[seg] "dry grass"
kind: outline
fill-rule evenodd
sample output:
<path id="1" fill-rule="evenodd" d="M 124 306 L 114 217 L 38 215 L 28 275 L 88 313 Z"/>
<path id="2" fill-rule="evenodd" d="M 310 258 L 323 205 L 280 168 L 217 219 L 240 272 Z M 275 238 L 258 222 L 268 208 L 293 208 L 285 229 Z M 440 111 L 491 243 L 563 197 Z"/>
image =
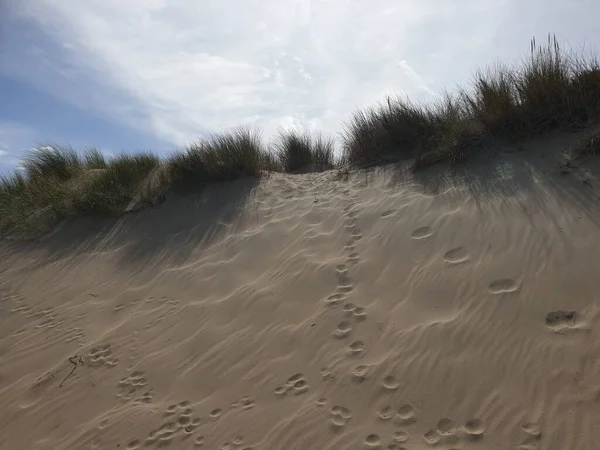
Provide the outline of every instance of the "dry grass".
<path id="1" fill-rule="evenodd" d="M 292 131 L 285 131 L 280 133 L 275 148 L 275 154 L 280 165 L 283 170 L 288 173 L 300 171 L 320 171 L 329 170 L 334 167 L 334 144 L 333 140 L 323 138 L 322 136 L 313 137 L 307 134 L 302 134 Z"/>
<path id="2" fill-rule="evenodd" d="M 382 154 L 394 154 L 403 159 L 415 158 L 415 168 L 443 161 L 462 161 L 470 156 L 487 136 L 516 140 L 558 129 L 572 129 L 584 127 L 600 119 L 600 65 L 594 56 L 585 57 L 562 51 L 555 38 L 549 37 L 548 42 L 540 47 L 532 39 L 529 58 L 517 67 L 498 65 L 476 73 L 470 89 L 460 89 L 456 96 L 444 95 L 441 102 L 431 105 L 418 105 L 404 99 L 388 99 L 387 103 L 356 113 L 347 125 L 343 135 L 344 152 L 350 162 L 359 164 L 377 158 Z"/>

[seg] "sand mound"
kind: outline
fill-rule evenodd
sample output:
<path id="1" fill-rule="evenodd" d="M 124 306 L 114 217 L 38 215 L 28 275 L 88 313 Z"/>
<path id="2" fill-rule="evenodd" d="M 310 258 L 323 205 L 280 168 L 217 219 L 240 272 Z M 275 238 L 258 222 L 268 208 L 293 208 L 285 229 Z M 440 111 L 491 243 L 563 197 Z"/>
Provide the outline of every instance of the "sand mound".
<path id="1" fill-rule="evenodd" d="M 509 449 L 595 449 L 600 439 L 598 401 L 600 394 L 600 326 L 598 319 L 600 244 L 598 197 L 591 168 L 584 184 L 572 173 L 561 176 L 558 165 L 535 152 L 506 155 L 499 161 L 447 172 L 437 169 L 411 175 L 393 166 L 339 176 L 334 172 L 300 175 L 275 175 L 256 183 L 244 180 L 211 187 L 198 195 L 168 199 L 163 205 L 114 221 L 77 220 L 38 243 L 3 243 L 0 266 L 0 449 L 135 449 L 139 448 L 282 449 Z"/>

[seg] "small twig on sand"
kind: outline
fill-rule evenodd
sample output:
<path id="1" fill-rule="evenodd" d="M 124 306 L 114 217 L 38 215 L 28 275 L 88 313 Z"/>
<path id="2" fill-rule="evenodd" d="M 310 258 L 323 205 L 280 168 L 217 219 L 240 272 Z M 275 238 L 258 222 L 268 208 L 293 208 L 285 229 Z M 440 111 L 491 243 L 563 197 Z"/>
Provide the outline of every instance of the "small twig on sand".
<path id="1" fill-rule="evenodd" d="M 62 387 L 64 383 L 74 372 L 78 366 L 79 362 L 82 366 L 84 364 L 81 356 L 76 355 L 68 359 L 71 364 L 73 364 L 73 367 L 67 376 L 63 379 L 59 385 L 59 387 Z"/>

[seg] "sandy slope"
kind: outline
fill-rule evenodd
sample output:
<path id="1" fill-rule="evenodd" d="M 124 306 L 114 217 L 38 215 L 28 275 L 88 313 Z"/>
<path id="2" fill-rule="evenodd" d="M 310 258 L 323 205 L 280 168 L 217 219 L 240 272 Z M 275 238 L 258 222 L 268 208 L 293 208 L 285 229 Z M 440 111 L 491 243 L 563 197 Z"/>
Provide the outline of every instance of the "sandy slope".
<path id="1" fill-rule="evenodd" d="M 84 220 L 66 225 L 39 244 L 3 244 L 0 271 L 0 449 L 116 449 L 154 448 L 193 449 L 346 449 L 350 448 L 427 449 L 597 449 L 600 441 L 600 232 L 595 181 L 591 173 L 560 175 L 557 165 L 532 153 L 529 161 L 517 154 L 504 156 L 502 167 L 492 165 L 453 176 L 469 175 L 463 182 L 449 182 L 438 169 L 412 178 L 391 169 L 356 173 L 339 180 L 335 172 L 294 176 L 275 175 L 254 185 L 247 180 L 210 188 L 200 195 L 169 199 L 165 204 L 117 222 Z"/>

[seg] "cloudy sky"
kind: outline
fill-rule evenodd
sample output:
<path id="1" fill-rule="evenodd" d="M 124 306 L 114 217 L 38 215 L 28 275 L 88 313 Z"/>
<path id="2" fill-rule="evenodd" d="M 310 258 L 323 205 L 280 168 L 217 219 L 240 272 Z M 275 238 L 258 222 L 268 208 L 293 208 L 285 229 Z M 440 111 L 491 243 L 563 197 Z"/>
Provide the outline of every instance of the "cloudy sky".
<path id="1" fill-rule="evenodd" d="M 597 19 L 600 15 L 600 3 L 595 0 L 340 0 L 0 0 L 0 171 L 13 168 L 20 154 L 34 145 L 56 142 L 82 146 L 95 145 L 111 153 L 143 149 L 167 152 L 204 134 L 243 124 L 259 125 L 267 138 L 281 128 L 315 129 L 335 136 L 354 109 L 372 104 L 390 94 L 405 94 L 420 100 L 431 99 L 442 89 L 466 83 L 475 69 L 497 61 L 518 61 L 527 54 L 532 35 L 543 41 L 549 32 L 555 33 L 560 41 L 576 49 L 600 49 Z"/>

